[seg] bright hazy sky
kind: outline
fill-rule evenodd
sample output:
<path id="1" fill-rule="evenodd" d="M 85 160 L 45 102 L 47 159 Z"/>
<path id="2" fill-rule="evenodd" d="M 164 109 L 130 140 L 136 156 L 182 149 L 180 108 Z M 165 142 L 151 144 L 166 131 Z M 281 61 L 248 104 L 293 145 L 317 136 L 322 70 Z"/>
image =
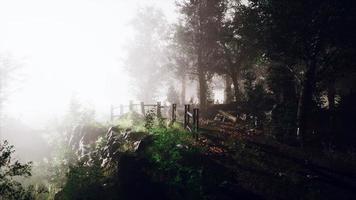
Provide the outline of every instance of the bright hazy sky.
<path id="1" fill-rule="evenodd" d="M 99 114 L 109 114 L 110 104 L 126 103 L 131 97 L 128 91 L 128 80 L 123 70 L 120 60 L 123 56 L 125 43 L 130 36 L 130 28 L 128 24 L 130 20 L 134 16 L 137 9 L 146 5 L 154 5 L 163 9 L 169 21 L 175 21 L 175 11 L 174 0 L 0 0 L 0 54 L 9 54 L 23 66 L 19 73 L 24 81 L 11 95 L 6 108 L 9 115 L 25 121 L 29 124 L 43 121 L 62 114 L 67 110 L 70 98 L 74 95 L 87 104 L 95 108 Z"/>

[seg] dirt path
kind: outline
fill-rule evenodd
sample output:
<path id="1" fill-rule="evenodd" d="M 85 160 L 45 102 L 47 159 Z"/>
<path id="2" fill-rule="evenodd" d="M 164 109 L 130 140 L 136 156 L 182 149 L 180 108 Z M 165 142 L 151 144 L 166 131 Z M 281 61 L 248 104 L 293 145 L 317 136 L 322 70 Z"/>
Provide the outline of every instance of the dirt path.
<path id="1" fill-rule="evenodd" d="M 243 188 L 267 199 L 303 199 L 307 198 L 320 199 L 350 199 L 356 195 L 356 167 L 351 163 L 343 161 L 331 160 L 325 157 L 312 155 L 299 148 L 284 145 L 261 136 L 235 135 L 224 134 L 220 132 L 202 129 L 199 140 L 201 144 L 208 148 L 208 154 L 217 164 L 223 166 L 230 176 L 233 176 L 233 180 L 229 183 L 229 187 Z"/>

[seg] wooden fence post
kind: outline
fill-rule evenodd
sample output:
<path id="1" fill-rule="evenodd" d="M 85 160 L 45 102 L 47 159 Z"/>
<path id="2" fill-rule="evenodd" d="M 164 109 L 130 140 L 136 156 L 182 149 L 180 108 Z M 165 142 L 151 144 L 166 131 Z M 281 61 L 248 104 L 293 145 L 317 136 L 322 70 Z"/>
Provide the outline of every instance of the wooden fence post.
<path id="1" fill-rule="evenodd" d="M 197 108 L 195 108 L 193 112 L 193 114 L 195 119 L 193 123 L 194 123 L 194 128 L 196 132 L 198 131 L 199 127 L 199 109 Z"/>
<path id="2" fill-rule="evenodd" d="M 183 106 L 185 107 L 184 111 L 184 128 L 186 128 L 189 124 L 189 120 L 190 122 L 189 118 L 190 118 L 188 114 L 189 111 L 190 113 L 190 105 L 188 104 Z"/>
<path id="3" fill-rule="evenodd" d="M 120 115 L 123 115 L 124 111 L 124 108 L 122 104 L 120 104 Z"/>
<path id="4" fill-rule="evenodd" d="M 161 118 L 161 102 L 157 102 L 157 117 L 160 118 Z"/>
<path id="5" fill-rule="evenodd" d="M 176 114 L 177 104 L 172 104 L 172 121 L 175 122 L 176 120 Z"/>
<path id="6" fill-rule="evenodd" d="M 192 130 L 193 133 L 195 133 L 196 129 L 195 125 L 196 123 L 196 111 L 194 107 L 193 111 L 192 115 L 193 114 Z"/>
<path id="7" fill-rule="evenodd" d="M 192 130 L 195 135 L 195 139 L 198 140 L 198 136 L 199 122 L 199 109 L 195 108 L 194 110 L 193 108 L 193 130 Z"/>
<path id="8" fill-rule="evenodd" d="M 140 103 L 141 107 L 141 112 L 144 117 L 145 115 L 145 113 L 144 102 L 142 102 Z"/>
<path id="9" fill-rule="evenodd" d="M 184 122 L 183 127 L 186 128 L 187 124 L 187 114 L 188 108 L 187 110 L 187 105 L 184 105 Z"/>
<path id="10" fill-rule="evenodd" d="M 133 101 L 131 99 L 129 103 L 129 109 L 131 113 L 133 110 Z"/>
<path id="11" fill-rule="evenodd" d="M 193 111 L 192 115 L 193 114 L 192 131 L 195 132 L 196 130 L 196 125 L 195 127 L 196 123 L 196 117 L 197 119 L 196 112 L 196 108 L 194 108 Z"/>
<path id="12" fill-rule="evenodd" d="M 190 115 L 187 114 L 187 125 L 189 125 L 190 121 Z M 188 104 L 187 106 L 187 110 L 190 114 L 190 104 Z"/>

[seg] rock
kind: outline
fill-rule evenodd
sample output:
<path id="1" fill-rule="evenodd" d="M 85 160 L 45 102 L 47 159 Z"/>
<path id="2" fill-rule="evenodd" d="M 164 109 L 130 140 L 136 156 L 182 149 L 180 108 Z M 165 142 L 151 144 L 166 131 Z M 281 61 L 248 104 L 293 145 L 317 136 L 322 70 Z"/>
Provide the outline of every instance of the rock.
<path id="1" fill-rule="evenodd" d="M 54 197 L 54 200 L 63 200 L 64 198 L 64 193 L 62 189 L 61 191 L 57 192 Z"/>
<path id="2" fill-rule="evenodd" d="M 137 153 L 141 153 L 145 152 L 146 149 L 153 144 L 154 140 L 153 136 L 151 135 L 149 135 L 147 136 L 141 140 L 141 141 L 136 151 Z"/>

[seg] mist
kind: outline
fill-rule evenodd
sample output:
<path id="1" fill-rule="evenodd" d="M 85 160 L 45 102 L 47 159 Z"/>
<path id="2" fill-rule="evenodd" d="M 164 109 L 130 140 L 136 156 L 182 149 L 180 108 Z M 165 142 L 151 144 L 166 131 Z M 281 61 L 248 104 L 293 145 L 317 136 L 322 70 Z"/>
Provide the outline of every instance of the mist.
<path id="1" fill-rule="evenodd" d="M 21 68 L 16 71 L 22 80 L 12 84 L 11 88 L 16 88 L 9 97 L 4 111 L 9 115 L 23 121 L 30 126 L 40 126 L 50 118 L 58 117 L 64 114 L 72 96 L 79 98 L 82 102 L 93 108 L 102 119 L 108 115 L 111 104 L 127 103 L 130 99 L 134 99 L 124 67 L 123 61 L 126 51 L 126 41 L 131 38 L 132 28 L 129 24 L 137 11 L 144 6 L 153 5 L 163 9 L 170 21 L 175 21 L 174 1 L 94 1 L 90 0 L 76 1 L 35 1 L 5 1 L 1 2 L 0 24 L 3 30 L 0 34 L 0 51 L 4 55 L 10 55 L 15 62 L 21 63 Z"/>
<path id="2" fill-rule="evenodd" d="M 169 200 L 192 199 L 351 199 L 355 197 L 356 179 L 356 59 L 355 18 L 356 3 L 351 0 L 338 1 L 328 0 L 302 1 L 282 0 L 23 0 L 2 0 L 0 7 L 0 200 L 86 200 L 165 199 Z"/>

